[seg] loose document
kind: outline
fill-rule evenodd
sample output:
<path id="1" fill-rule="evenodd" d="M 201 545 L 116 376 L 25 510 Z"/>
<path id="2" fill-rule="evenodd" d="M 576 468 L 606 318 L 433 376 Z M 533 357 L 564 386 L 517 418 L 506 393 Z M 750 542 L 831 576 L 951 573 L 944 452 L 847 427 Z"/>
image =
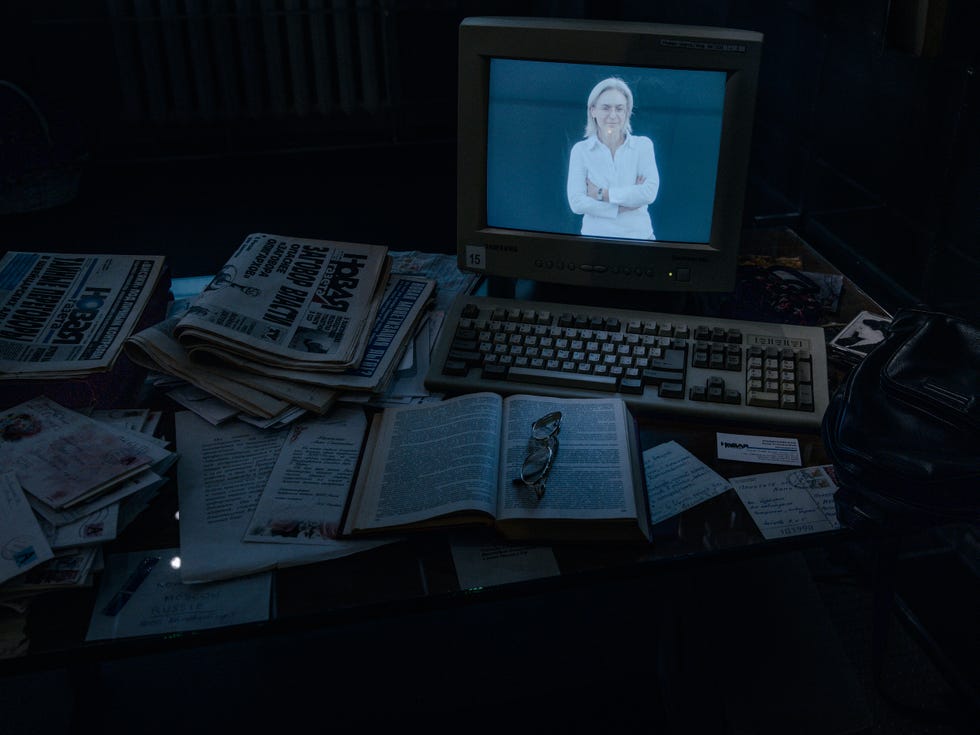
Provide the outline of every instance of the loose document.
<path id="1" fill-rule="evenodd" d="M 367 417 L 361 408 L 341 408 L 334 410 L 329 416 L 299 422 L 290 428 L 244 537 L 246 541 L 317 545 L 330 545 L 336 536 L 356 467 L 367 426 Z"/>
<path id="2" fill-rule="evenodd" d="M 259 502 L 285 443 L 291 432 L 287 430 L 269 431 L 239 421 L 215 426 L 186 410 L 175 414 L 178 451 L 181 455 L 178 472 L 181 579 L 188 583 L 225 579 L 283 567 L 312 563 L 346 556 L 390 542 L 395 539 L 347 540 L 322 539 L 317 545 L 248 542 L 244 540 Z"/>
<path id="3" fill-rule="evenodd" d="M 180 578 L 178 549 L 157 549 L 145 551 L 108 555 L 95 603 L 86 640 L 98 640 L 199 630 L 263 621 L 269 619 L 272 581 L 270 573 L 262 573 L 236 579 L 193 585 L 184 584 Z"/>

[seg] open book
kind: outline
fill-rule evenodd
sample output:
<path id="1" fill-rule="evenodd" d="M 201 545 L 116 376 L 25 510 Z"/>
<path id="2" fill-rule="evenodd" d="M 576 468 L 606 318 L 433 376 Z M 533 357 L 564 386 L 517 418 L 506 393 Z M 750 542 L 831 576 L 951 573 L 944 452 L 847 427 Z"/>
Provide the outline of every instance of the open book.
<path id="1" fill-rule="evenodd" d="M 650 540 L 642 458 L 632 416 L 621 398 L 569 399 L 516 395 L 505 398 L 493 393 L 475 393 L 432 403 L 388 408 L 374 418 L 341 529 L 342 536 L 478 523 L 495 526 L 507 538 L 549 540 Z M 557 446 L 540 499 L 534 489 L 519 480 L 528 451 L 538 446 L 530 436 L 533 422 L 556 410 L 562 413 Z"/>

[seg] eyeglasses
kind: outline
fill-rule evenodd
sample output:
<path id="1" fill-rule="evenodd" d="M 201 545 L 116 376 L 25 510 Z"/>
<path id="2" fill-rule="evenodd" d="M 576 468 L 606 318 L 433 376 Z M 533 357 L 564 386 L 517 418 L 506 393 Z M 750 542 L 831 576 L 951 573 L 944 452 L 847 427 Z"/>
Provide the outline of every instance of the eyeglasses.
<path id="1" fill-rule="evenodd" d="M 544 496 L 545 490 L 544 480 L 551 468 L 558 446 L 557 435 L 560 428 L 563 413 L 556 411 L 547 414 L 533 422 L 531 428 L 530 448 L 521 468 L 520 477 L 513 480 L 514 485 L 522 484 L 534 490 L 538 499 Z"/>

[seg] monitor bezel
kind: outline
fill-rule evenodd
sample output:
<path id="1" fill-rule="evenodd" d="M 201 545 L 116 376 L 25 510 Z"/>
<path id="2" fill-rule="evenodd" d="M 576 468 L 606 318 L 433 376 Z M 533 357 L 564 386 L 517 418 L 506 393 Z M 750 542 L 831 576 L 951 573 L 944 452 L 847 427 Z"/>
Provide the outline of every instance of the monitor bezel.
<path id="1" fill-rule="evenodd" d="M 572 285 L 650 291 L 732 291 L 735 281 L 763 37 L 761 33 L 737 29 L 645 23 L 564 19 L 481 17 L 463 19 L 459 29 L 457 179 L 457 251 L 459 268 L 484 275 Z M 727 75 L 712 222 L 707 244 L 660 240 L 649 242 L 492 227 L 487 223 L 487 150 L 490 62 L 493 58 L 603 65 L 724 71 Z"/>

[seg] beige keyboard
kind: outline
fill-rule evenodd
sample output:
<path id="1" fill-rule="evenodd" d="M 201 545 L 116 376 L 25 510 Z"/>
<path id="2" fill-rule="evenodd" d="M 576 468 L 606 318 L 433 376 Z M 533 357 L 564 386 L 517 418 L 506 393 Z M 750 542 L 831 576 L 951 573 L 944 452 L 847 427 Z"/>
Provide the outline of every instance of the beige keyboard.
<path id="1" fill-rule="evenodd" d="M 446 316 L 425 382 L 429 391 L 450 394 L 490 391 L 506 394 L 523 393 L 563 397 L 582 397 L 619 394 L 636 414 L 663 414 L 792 429 L 818 430 L 829 399 L 824 331 L 817 327 L 591 307 L 503 298 L 460 295 Z"/>

